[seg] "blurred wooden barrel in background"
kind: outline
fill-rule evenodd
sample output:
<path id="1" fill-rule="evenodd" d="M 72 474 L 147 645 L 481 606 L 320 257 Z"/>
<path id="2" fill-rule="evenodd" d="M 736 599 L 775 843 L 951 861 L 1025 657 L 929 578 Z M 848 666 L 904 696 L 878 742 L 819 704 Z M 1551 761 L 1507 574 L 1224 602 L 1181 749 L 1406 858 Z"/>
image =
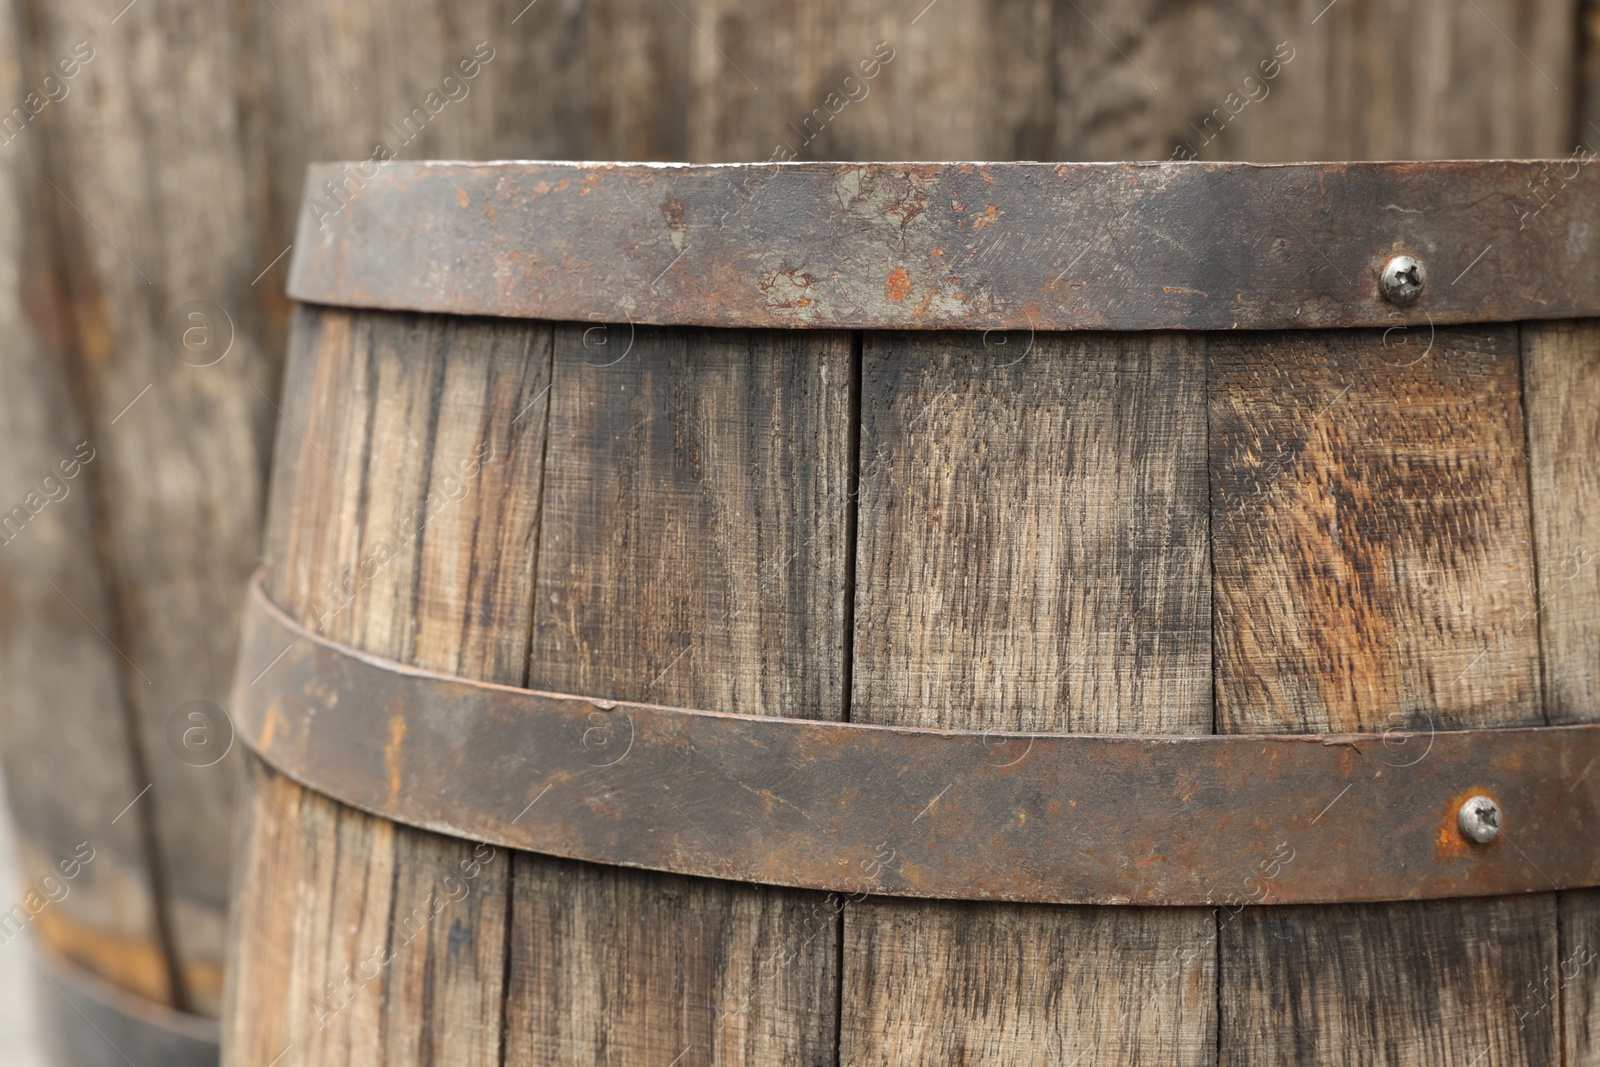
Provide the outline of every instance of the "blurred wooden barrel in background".
<path id="1" fill-rule="evenodd" d="M 1525 226 L 1514 200 L 1539 164 L 1274 168 L 830 165 L 728 170 L 534 165 L 397 166 L 367 179 L 336 212 L 323 197 L 335 165 L 312 170 L 292 292 L 307 303 L 296 314 L 283 399 L 263 570 L 266 596 L 320 638 L 431 672 L 586 697 L 754 715 L 1018 733 L 1260 734 L 1418 732 L 1410 747 L 1369 746 L 1372 781 L 1418 774 L 1439 731 L 1600 721 L 1600 296 L 1587 279 L 1585 234 L 1600 220 L 1600 199 L 1574 196 Z M 619 765 L 575 783 L 547 750 L 486 753 L 430 780 L 430 760 L 465 742 L 446 706 L 388 696 L 359 708 L 329 677 L 276 697 L 302 638 L 265 643 L 245 660 L 233 705 L 257 751 L 245 795 L 226 1062 L 246 1067 L 286 1050 L 322 1064 L 1586 1063 L 1596 1056 L 1592 890 L 1559 891 L 1527 813 L 1507 815 L 1506 860 L 1522 869 L 1521 893 L 1383 903 L 1272 904 L 1311 865 L 1320 833 L 1381 834 L 1387 816 L 1359 792 L 1316 798 L 1308 818 L 1284 826 L 1286 869 L 1255 877 L 1254 906 L 1157 908 L 922 900 L 804 890 L 647 871 L 479 844 L 523 821 L 577 822 L 587 811 L 629 825 L 677 813 L 706 864 L 733 846 L 706 796 L 723 765 L 654 777 Z M 497 766 L 521 768 L 499 813 L 445 807 L 410 826 L 368 812 L 423 810 L 444 790 L 469 795 Z M 886 856 L 842 857 L 868 878 L 930 860 L 912 839 L 911 812 L 881 812 Z M 1415 251 L 1431 278 L 1413 306 L 1379 293 L 1384 262 Z M 310 753 L 325 753 L 337 719 L 353 748 L 324 765 L 345 790 L 361 765 L 376 790 L 322 792 Z M 1477 862 L 1451 827 L 1401 876 L 1420 879 L 1430 863 Z M 667 799 L 644 813 L 623 800 L 624 778 L 644 774 Z M 1572 793 L 1590 768 L 1524 768 Z M 801 783 L 740 781 L 775 808 Z"/>
<path id="2" fill-rule="evenodd" d="M 0 558 L 4 761 L 30 885 L 36 890 L 85 844 L 96 853 L 59 902 L 26 914 L 43 946 L 140 995 L 207 1016 L 219 1011 L 237 756 L 213 766 L 168 736 L 193 737 L 192 700 L 225 705 L 244 580 L 256 561 L 290 308 L 281 293 L 307 161 L 334 158 L 872 159 L 1239 159 L 1564 156 L 1595 131 L 1595 15 L 1576 0 L 1484 0 L 1468 7 L 1432 0 L 1397 12 L 1354 3 L 1157 5 L 913 2 L 874 8 L 561 0 L 524 3 L 355 2 L 142 0 L 129 4 L 0 2 L 0 88 L 9 117 L 0 138 L 0 242 L 7 271 L 0 312 L 9 342 L 0 356 L 0 511 L 13 517 Z M 206 718 L 207 745 L 222 736 Z"/>

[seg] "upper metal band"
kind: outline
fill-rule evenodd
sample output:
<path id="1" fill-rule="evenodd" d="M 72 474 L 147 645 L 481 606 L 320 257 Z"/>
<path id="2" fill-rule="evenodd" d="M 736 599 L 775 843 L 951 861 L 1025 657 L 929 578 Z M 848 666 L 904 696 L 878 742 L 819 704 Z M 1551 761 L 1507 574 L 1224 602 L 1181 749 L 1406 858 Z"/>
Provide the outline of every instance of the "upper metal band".
<path id="1" fill-rule="evenodd" d="M 1600 314 L 1594 265 L 1600 250 L 1600 200 L 1593 175 L 1574 161 L 1299 164 L 751 164 L 712 166 L 545 163 L 377 163 L 311 166 L 288 289 L 296 299 L 331 305 L 575 321 L 776 328 L 1121 330 L 1369 327 L 1578 317 Z M 1381 267 L 1398 252 L 1421 260 L 1427 281 L 1415 304 L 1399 307 L 1380 295 Z"/>
<path id="2" fill-rule="evenodd" d="M 387 819 L 459 837 L 601 863 L 849 893 L 1064 903 L 1176 904 L 1358 901 L 1505 894 L 1600 884 L 1600 771 L 1600 725 L 1345 736 L 1141 736 L 1039 735 L 910 729 L 685 710 L 535 692 L 419 671 L 328 642 L 291 621 L 254 585 L 233 697 L 240 733 L 266 762 L 314 790 Z M 1497 800 L 1505 830 L 1488 845 L 1471 844 L 1456 826 L 1461 802 L 1480 793 Z"/>

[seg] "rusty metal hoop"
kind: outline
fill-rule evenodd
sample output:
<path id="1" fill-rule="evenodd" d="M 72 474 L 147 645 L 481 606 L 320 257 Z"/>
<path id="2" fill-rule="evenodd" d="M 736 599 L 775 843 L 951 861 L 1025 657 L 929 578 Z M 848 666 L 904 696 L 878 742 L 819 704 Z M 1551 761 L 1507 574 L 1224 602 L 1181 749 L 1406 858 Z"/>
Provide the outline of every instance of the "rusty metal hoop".
<path id="1" fill-rule="evenodd" d="M 361 653 L 311 633 L 270 603 L 258 579 L 253 584 L 232 704 L 241 735 L 266 763 L 313 790 L 395 822 L 491 844 L 613 865 L 856 894 L 1055 903 L 1174 905 L 1353 902 L 1523 893 L 1600 884 L 1600 773 L 1600 725 L 1329 736 L 1293 735 L 1136 736 L 1028 734 L 927 730 L 678 709 L 524 690 L 432 673 Z M 1506 823 L 1494 841 L 1477 845 L 1457 825 L 1463 802 L 1492 797 Z"/>
<path id="2" fill-rule="evenodd" d="M 349 307 L 620 323 L 779 328 L 1204 330 L 1374 327 L 1580 317 L 1600 314 L 1600 288 L 1592 284 L 1595 235 L 1600 235 L 1600 198 L 1574 190 L 1557 212 L 1541 213 L 1530 191 L 1550 168 L 1579 165 L 1573 160 L 1259 165 L 1242 163 L 758 164 L 397 163 L 321 164 L 310 167 L 288 288 L 296 300 Z M 1383 294 L 1383 269 L 1399 254 L 1410 255 L 1432 283 L 1398 303 Z"/>

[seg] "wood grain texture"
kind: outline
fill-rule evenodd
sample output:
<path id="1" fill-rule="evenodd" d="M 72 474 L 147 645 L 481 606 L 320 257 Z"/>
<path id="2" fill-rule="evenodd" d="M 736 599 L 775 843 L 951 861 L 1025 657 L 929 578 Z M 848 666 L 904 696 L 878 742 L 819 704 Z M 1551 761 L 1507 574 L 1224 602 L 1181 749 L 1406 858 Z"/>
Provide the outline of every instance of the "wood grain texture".
<path id="1" fill-rule="evenodd" d="M 1512 0 L 1477 0 L 1468 6 L 1437 0 L 1411 4 L 1327 4 L 1327 0 L 1305 0 L 1292 6 L 1258 8 L 1266 33 L 1240 54 L 1221 91 L 1202 101 L 1187 119 L 1203 126 L 1202 119 L 1220 108 L 1229 125 L 1209 147 L 1193 142 L 1202 157 L 1281 161 L 1316 158 L 1347 159 L 1561 157 L 1570 153 L 1575 79 L 1572 27 L 1577 23 L 1577 0 L 1550 0 L 1532 5 Z M 1293 53 L 1263 100 L 1249 103 L 1244 79 L 1282 43 Z"/>
<path id="2" fill-rule="evenodd" d="M 838 52 L 841 23 L 827 5 L 789 5 L 762 0 L 754 3 L 702 0 L 681 6 L 680 26 L 688 30 L 685 95 L 695 102 L 695 114 L 682 133 L 684 158 L 700 161 L 767 161 L 791 157 L 812 158 L 801 139 L 808 133 L 818 145 L 828 143 L 816 136 L 861 101 L 845 102 L 845 90 L 837 83 L 854 68 Z M 689 16 L 706 31 L 704 38 L 688 26 Z M 824 102 L 829 91 L 839 91 L 831 110 Z M 810 132 L 803 125 L 806 116 L 814 119 Z M 811 114 L 817 106 L 825 108 L 821 116 Z M 864 101 L 862 88 L 853 90 Z"/>
<path id="3" fill-rule="evenodd" d="M 1211 347 L 1211 460 L 1216 598 L 1216 697 L 1219 731 L 1305 732 L 1535 724 L 1543 721 L 1517 344 L 1514 327 L 1438 330 L 1431 352 L 1418 359 L 1419 344 L 1386 346 L 1377 333 L 1267 335 L 1242 341 L 1216 340 Z"/>
<path id="4" fill-rule="evenodd" d="M 1245 908 L 1221 940 L 1222 1065 L 1296 1064 L 1421 1065 L 1456 1064 L 1559 1065 L 1559 1012 L 1553 1005 L 1538 1013 L 1535 990 L 1556 962 L 1556 894 L 1529 897 L 1351 906 Z"/>
<path id="5" fill-rule="evenodd" d="M 1053 52 L 1052 21 L 1062 16 L 1041 0 L 1006 0 L 981 6 L 910 0 L 890 4 L 865 6 L 837 2 L 821 21 L 830 28 L 828 76 L 813 99 L 802 102 L 801 114 L 784 116 L 807 135 L 804 118 L 819 106 L 831 112 L 826 93 L 838 91 L 846 73 L 861 72 L 860 62 L 885 59 L 876 78 L 862 84 L 869 95 L 843 108 L 811 145 L 785 138 L 804 159 L 926 160 L 1057 159 L 1061 150 L 1050 138 L 1056 95 L 1052 78 L 1058 58 Z"/>
<path id="6" fill-rule="evenodd" d="M 231 889 L 236 901 L 294 901 L 294 907 L 234 906 L 229 913 L 231 953 L 223 1006 L 224 1058 L 229 1066 L 249 1063 L 232 1050 L 274 1048 L 270 1056 L 280 1056 L 290 1044 L 289 1006 L 296 997 L 308 1010 L 319 991 L 290 986 L 301 959 L 296 950 L 295 926 L 300 916 L 302 894 L 314 892 L 310 874 L 317 857 L 310 847 L 302 809 L 307 792 L 291 780 L 275 775 L 256 759 L 246 759 L 245 782 L 237 819 Z"/>
<path id="7" fill-rule="evenodd" d="M 591 124 L 586 98 L 591 77 L 584 49 L 586 5 L 580 0 L 539 0 L 513 24 L 520 8 L 491 0 L 439 3 L 434 0 L 349 0 L 333 5 L 305 0 L 254 1 L 243 6 L 239 31 L 251 74 L 241 101 L 253 167 L 264 176 L 250 213 L 266 262 L 291 245 L 304 194 L 318 195 L 330 210 L 361 194 L 361 172 L 353 167 L 337 189 L 305 190 L 305 166 L 318 160 L 381 161 L 385 159 L 605 158 L 590 139 Z M 277 303 L 267 327 L 274 352 L 281 349 L 288 306 L 280 291 L 286 259 L 270 274 Z M 486 221 L 485 239 L 495 239 Z"/>
<path id="8" fill-rule="evenodd" d="M 863 358 L 861 469 L 852 720 L 886 724 L 1014 730 L 1205 733 L 1211 728 L 1209 563 L 1206 540 L 1204 367 L 1187 339 L 1170 335 L 1037 337 L 961 335 L 868 335 Z M 1052 1063 L 1210 1063 L 1215 1059 L 1214 922 L 1206 909 L 1041 908 L 869 901 L 846 909 L 841 1064 Z M 913 840 L 890 840 L 896 854 L 916 855 Z"/>
<path id="9" fill-rule="evenodd" d="M 1202 366 L 1183 339 L 1171 336 L 1063 340 L 1059 335 L 873 335 L 868 336 L 864 372 L 861 484 L 862 510 L 853 686 L 856 721 L 941 728 L 1182 733 L 1210 732 L 1210 633 Z"/>
<path id="10" fill-rule="evenodd" d="M 1600 328 L 1593 322 L 1530 323 L 1522 328 L 1523 365 L 1537 578 L 1539 632 L 1543 650 L 1545 704 L 1551 723 L 1595 721 L 1600 715 L 1600 616 L 1594 608 L 1600 603 L 1600 478 L 1593 459 L 1600 450 Z"/>
<path id="11" fill-rule="evenodd" d="M 681 160 L 689 158 L 687 142 L 699 112 L 690 94 L 690 57 L 703 46 L 706 32 L 703 13 L 695 5 L 676 0 L 671 4 L 655 4 L 631 0 L 594 0 L 584 6 L 586 48 L 585 91 L 589 100 L 592 144 L 604 157 L 634 160 Z M 559 94 L 566 92 L 562 86 L 546 82 L 544 91 Z M 719 93 L 732 83 L 725 81 L 717 85 Z"/>
<path id="12" fill-rule="evenodd" d="M 1579 0 L 1581 21 L 1578 40 L 1579 63 L 1577 75 L 1581 78 L 1577 113 L 1574 119 L 1577 144 L 1593 147 L 1600 146 L 1600 0 Z"/>
<path id="13" fill-rule="evenodd" d="M 561 327 L 556 334 L 546 500 L 540 547 L 530 684 L 569 692 L 758 714 L 838 719 L 843 715 L 849 478 L 852 459 L 851 347 L 844 334 Z M 837 924 L 831 913 L 818 914 L 821 895 L 518 856 L 515 876 L 507 1026 L 535 1063 L 824 1064 L 834 1059 Z M 693 822 L 693 783 L 660 783 L 664 800 Z"/>
<path id="14" fill-rule="evenodd" d="M 1590 890 L 1560 893 L 1561 954 L 1558 962 L 1539 974 L 1531 986 L 1525 986 L 1518 1002 L 1523 1017 L 1536 1026 L 1558 1011 L 1561 1024 L 1565 1067 L 1593 1067 L 1600 1062 L 1600 893 Z"/>
<path id="15" fill-rule="evenodd" d="M 873 901 L 847 908 L 845 928 L 845 1019 L 840 1058 L 841 1064 L 993 1064 L 1142 1063 L 1212 1064 L 1215 1059 L 1215 931 L 1210 910 L 981 905 L 934 902 Z"/>
<path id="16" fill-rule="evenodd" d="M 19 2 L 22 62 L 6 75 L 11 107 L 82 39 L 96 57 L 5 150 L 57 185 L 24 204 L 11 270 L 32 285 L 36 263 L 58 257 L 62 300 L 28 324 L 62 366 L 30 369 L 27 343 L 0 355 L 19 407 L 6 443 L 7 476 L 22 487 L 70 426 L 101 449 L 81 500 L 36 521 L 74 528 L 38 541 L 12 601 L 13 710 L 7 748 L 48 754 L 105 747 L 105 777 L 80 785 L 59 756 L 30 760 L 12 779 L 25 838 L 83 840 L 76 798 L 110 799 L 147 762 L 156 788 L 118 827 L 150 819 L 144 874 L 131 836 L 114 846 L 130 902 L 170 887 L 164 908 L 102 909 L 51 936 L 86 959 L 100 932 L 113 938 L 99 966 L 134 985 L 208 1012 L 217 1008 L 233 770 L 193 768 L 168 758 L 165 718 L 188 698 L 221 699 L 231 668 L 239 589 L 254 559 L 288 304 L 277 291 L 289 242 L 309 158 L 368 158 L 380 140 L 401 156 L 765 159 L 783 142 L 803 158 L 1166 158 L 1187 140 L 1206 158 L 1349 158 L 1555 154 L 1596 133 L 1596 7 L 1566 0 L 1370 5 L 1052 5 L 1023 0 L 978 7 L 905 0 L 884 8 L 737 6 L 721 0 L 542 0 L 537 4 L 399 2 L 141 3 L 118 15 L 89 0 Z M 228 359 L 204 369 L 177 362 L 164 335 L 169 312 L 196 297 L 225 308 L 238 334 Z M 1283 40 L 1296 50 L 1265 98 L 1232 115 L 1228 96 Z M 452 563 L 429 563 L 438 609 L 476 598 Z M 844 82 L 882 40 L 896 51 L 860 100 Z M 443 84 L 482 41 L 495 51 L 463 95 Z M 1223 107 L 1228 125 L 1209 145 L 1195 129 Z M 793 129 L 822 108 L 829 121 L 808 143 Z M 66 613 L 34 576 L 49 575 L 78 609 Z M 480 632 L 477 651 L 504 665 L 512 654 Z M 163 920 L 175 930 L 171 977 L 157 930 Z M 97 630 L 113 635 L 131 663 L 107 654 Z M 419 633 L 417 654 L 450 658 Z M 35 249 L 59 235 L 62 254 L 44 258 Z M 1588 49 L 1579 56 L 1569 36 L 1581 24 Z M 87 517 L 67 518 L 93 494 Z"/>
<path id="17" fill-rule="evenodd" d="M 1440 0 L 1401 9 L 1358 5 L 1185 5 L 1088 3 L 1058 9 L 1037 0 L 1009 0 L 983 8 L 908 0 L 869 9 L 836 2 L 802 8 L 733 6 L 723 0 L 542 2 L 524 10 L 479 0 L 441 10 L 427 0 L 343 5 L 338 18 L 314 4 L 296 2 L 252 7 L 251 32 L 271 62 L 250 113 L 296 116 L 279 128 L 263 125 L 275 234 L 285 242 L 307 158 L 365 158 L 381 140 L 406 157 L 681 159 L 703 162 L 780 159 L 1165 159 L 1184 144 L 1206 159 L 1468 158 L 1567 154 L 1577 115 L 1571 30 L 1578 0 L 1494 1 L 1463 9 Z M 399 145 L 389 125 L 418 107 L 461 52 L 483 40 L 498 56 L 468 91 L 477 97 L 446 105 L 414 144 Z M 891 58 L 864 79 L 861 63 Z M 1278 61 L 1275 77 L 1263 81 L 1260 64 Z"/>
<path id="18" fill-rule="evenodd" d="M 279 604 L 338 641 L 431 669 L 515 685 L 524 681 L 541 487 L 551 330 L 542 324 L 306 310 L 296 325 L 267 545 L 268 584 Z M 258 772 L 240 862 L 247 872 L 280 862 L 292 829 L 310 851 L 287 865 L 299 871 L 296 894 L 270 896 L 242 882 L 236 937 L 244 949 L 234 973 L 226 1030 L 230 1063 L 270 1062 L 286 1045 L 305 1050 L 309 1063 L 499 1064 L 510 856 L 462 841 L 393 826 Z M 405 768 L 391 766 L 395 789 L 405 788 Z"/>
<path id="19" fill-rule="evenodd" d="M 1204 144 L 1205 120 L 1261 59 L 1270 58 L 1283 12 L 1280 5 L 1199 3 L 1174 5 L 1155 2 L 1125 4 L 1094 2 L 1058 9 L 1052 27 L 1054 104 L 1048 120 L 1052 157 L 1069 160 L 1186 158 L 1179 150 L 1182 145 L 1207 158 L 1238 159 L 1239 145 L 1222 134 L 1213 145 Z M 1264 100 L 1254 116 L 1241 112 L 1240 122 L 1258 118 L 1268 105 Z"/>
<path id="20" fill-rule="evenodd" d="M 725 1063 L 823 1065 L 833 1063 L 836 1008 L 837 917 L 821 895 L 745 884 L 620 870 L 520 853 L 514 859 L 511 959 L 506 1048 L 507 1063 L 612 1064 L 650 1062 L 704 1065 Z"/>
<path id="21" fill-rule="evenodd" d="M 23 57 L 8 100 L 16 102 L 82 39 L 96 57 L 5 150 L 35 163 L 57 188 L 24 211 L 24 223 L 60 235 L 68 418 L 107 441 L 93 524 L 103 607 L 60 621 L 38 600 L 19 601 L 19 619 L 57 663 L 99 640 L 92 627 L 129 635 L 118 697 L 97 691 L 72 698 L 107 739 L 131 713 L 139 727 L 130 761 L 152 766 L 153 879 L 171 890 L 162 914 L 175 933 L 178 1001 L 212 1012 L 218 994 L 228 826 L 237 781 L 231 768 L 196 769 L 167 759 L 165 717 L 188 698 L 219 700 L 230 670 L 239 588 L 254 559 L 288 307 L 279 287 L 308 159 L 369 159 L 380 143 L 399 157 L 763 160 L 782 143 L 802 158 L 1165 158 L 1187 140 L 1206 158 L 1328 158 L 1564 154 L 1596 118 L 1592 55 L 1575 61 L 1569 38 L 1578 0 L 1405 5 L 1122 5 L 1011 0 L 985 7 L 906 0 L 870 10 L 837 2 L 801 7 L 732 5 L 723 0 L 542 0 L 537 4 L 434 0 L 138 4 L 121 13 L 89 0 L 19 0 Z M 173 359 L 165 335 L 168 313 L 190 298 L 212 301 L 233 319 L 235 348 L 217 367 L 190 368 Z M 1228 95 L 1284 40 L 1297 50 L 1265 98 L 1232 116 Z M 88 556 L 64 540 L 40 564 L 60 573 Z M 1196 130 L 1221 106 L 1230 120 L 1211 145 Z M 881 41 L 895 54 L 872 80 L 860 75 Z M 481 43 L 494 54 L 471 79 L 459 73 Z M 39 435 L 17 457 L 51 450 Z"/>
<path id="22" fill-rule="evenodd" d="M 541 549 L 531 681 L 559 686 L 563 691 L 757 714 L 836 719 L 842 715 L 846 528 L 850 468 L 852 359 L 848 335 L 832 333 L 665 330 L 622 326 L 558 330 L 546 517 Z"/>
<path id="23" fill-rule="evenodd" d="M 241 871 L 262 881 L 244 887 L 232 920 L 247 930 L 250 949 L 234 960 L 223 1023 L 224 1064 L 247 1065 L 287 1054 L 303 1056 L 309 1063 L 376 1064 L 390 1062 L 384 1009 L 391 965 L 384 965 L 382 953 L 390 941 L 390 916 L 396 909 L 395 826 L 339 806 L 257 766 L 250 767 L 250 807 L 256 809 L 245 824 L 251 833 L 240 853 Z"/>
<path id="24" fill-rule="evenodd" d="M 1553 723 L 1600 721 L 1600 629 L 1595 608 L 1600 602 L 1600 475 L 1592 458 L 1600 451 L 1600 323 L 1587 321 L 1523 325 L 1521 335 L 1535 555 L 1538 563 L 1538 606 L 1547 718 Z M 1579 890 L 1560 893 L 1560 957 L 1518 998 L 1523 1012 L 1538 1020 L 1558 1011 L 1563 1023 L 1564 1063 L 1578 1067 L 1600 1063 L 1600 890 Z"/>
<path id="25" fill-rule="evenodd" d="M 123 696 L 139 729 L 133 743 L 154 787 L 131 818 L 149 819 L 176 963 L 178 1005 L 215 1015 L 222 986 L 229 829 L 237 785 L 237 753 L 213 767 L 191 767 L 169 750 L 167 720 L 187 700 L 223 701 L 230 681 L 243 583 L 254 565 L 273 412 L 256 394 L 272 392 L 277 372 L 250 328 L 260 317 L 257 249 L 240 232 L 250 189 L 237 103 L 240 65 L 231 9 L 195 0 L 144 6 L 113 23 L 103 5 L 86 0 L 30 4 L 30 81 L 38 82 L 64 58 L 80 61 L 66 97 L 48 106 L 11 149 L 45 153 L 51 186 L 50 223 L 58 237 L 71 326 L 66 353 L 84 432 L 95 437 L 100 581 L 109 593 L 111 629 L 127 661 L 120 663 Z M 226 358 L 203 368 L 182 361 L 168 316 L 196 299 L 228 310 L 234 333 Z M 213 312 L 217 354 L 224 325 Z"/>
<path id="26" fill-rule="evenodd" d="M 1303 732 L 1537 724 L 1543 721 L 1517 335 L 1514 328 L 1439 330 L 1431 348 L 1388 346 L 1375 333 L 1266 335 L 1210 339 L 1211 449 L 1217 712 L 1222 732 Z M 1247 908 L 1223 928 L 1220 950 L 1221 1063 L 1558 1063 L 1557 1019 L 1550 1014 L 1522 1027 L 1514 995 L 1557 958 L 1556 896 L 1519 898 L 1356 906 Z M 1360 820 L 1362 797 L 1330 797 L 1329 820 Z"/>
<path id="27" fill-rule="evenodd" d="M 1055 10 L 1050 149 L 1052 159 L 1175 158 L 1222 160 L 1282 161 L 1320 159 L 1467 158 L 1566 155 L 1571 149 L 1574 71 L 1570 39 L 1576 0 L 1523 4 L 1508 0 L 1464 6 L 1436 0 L 1415 4 L 1356 4 L 1308 0 L 1291 4 L 1138 4 L 1084 3 Z"/>
<path id="28" fill-rule="evenodd" d="M 703 0 L 679 5 L 689 53 L 687 93 L 669 92 L 672 117 L 660 127 L 688 133 L 677 145 L 693 161 L 766 160 L 780 147 L 800 158 L 861 160 L 1168 159 L 1182 147 L 1200 158 L 1264 160 L 1518 157 L 1567 154 L 1576 120 L 1573 27 L 1579 0 L 1495 1 L 1465 7 L 1440 0 L 1404 5 L 1300 3 L 1188 4 L 1086 2 L 1069 6 L 1014 0 L 979 7 L 909 0 L 867 8 L 838 3 L 768 10 Z M 859 65 L 883 41 L 895 56 L 872 81 L 861 79 Z M 643 56 L 635 68 L 656 74 L 667 68 Z M 607 39 L 597 23 L 589 41 Z"/>
<path id="29" fill-rule="evenodd" d="M 41 154 L 14 143 L 0 146 L 0 331 L 7 339 L 0 352 L 0 621 L 0 746 L 25 885 L 5 885 L 0 943 L 10 943 L 30 927 L 43 946 L 152 999 L 171 1002 L 172 986 L 144 824 L 138 816 L 118 817 L 147 783 L 136 760 L 123 707 L 123 660 L 102 633 L 116 630 L 97 559 L 96 520 L 91 472 L 105 443 L 82 424 L 62 350 L 64 313 L 46 233 L 35 221 L 49 210 Z M 21 99 L 25 92 L 18 10 L 0 2 L 0 99 Z M 37 129 L 11 130 L 7 137 L 39 136 Z M 85 854 L 94 858 L 80 869 L 74 861 Z"/>

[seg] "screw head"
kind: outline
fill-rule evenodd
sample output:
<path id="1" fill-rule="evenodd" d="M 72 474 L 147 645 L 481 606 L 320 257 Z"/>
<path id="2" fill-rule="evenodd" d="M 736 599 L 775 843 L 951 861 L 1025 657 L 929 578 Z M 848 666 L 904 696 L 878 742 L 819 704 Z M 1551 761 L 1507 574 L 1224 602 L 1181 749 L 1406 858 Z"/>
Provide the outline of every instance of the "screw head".
<path id="1" fill-rule="evenodd" d="M 1380 287 L 1383 296 L 1390 302 L 1399 306 L 1408 306 L 1418 301 L 1427 279 L 1426 270 L 1420 260 L 1408 255 L 1397 255 L 1386 261 L 1381 274 Z"/>
<path id="2" fill-rule="evenodd" d="M 1479 844 L 1486 844 L 1494 840 L 1500 833 L 1504 822 L 1503 812 L 1497 802 L 1488 796 L 1476 795 L 1463 802 L 1458 815 L 1458 825 L 1464 835 L 1470 840 Z"/>

